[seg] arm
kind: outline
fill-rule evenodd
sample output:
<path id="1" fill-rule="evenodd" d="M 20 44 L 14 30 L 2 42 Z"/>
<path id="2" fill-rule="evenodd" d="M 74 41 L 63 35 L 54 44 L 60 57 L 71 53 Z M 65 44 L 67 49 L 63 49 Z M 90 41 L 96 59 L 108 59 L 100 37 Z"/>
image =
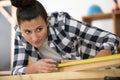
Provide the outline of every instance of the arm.
<path id="1" fill-rule="evenodd" d="M 64 16 L 64 20 L 63 23 L 65 24 L 65 28 L 63 28 L 65 31 L 69 33 L 69 36 L 70 38 L 74 38 L 78 39 L 80 45 L 79 46 L 79 51 L 81 51 L 80 54 L 82 54 L 82 58 L 85 59 L 92 57 L 93 57 L 97 56 L 96 57 L 100 56 L 109 55 L 112 53 L 113 54 L 117 53 L 117 49 L 119 44 L 120 44 L 120 38 L 119 38 L 115 35 L 107 31 L 100 29 L 96 27 L 91 26 L 85 23 L 83 23 L 79 21 L 78 21 L 73 18 L 68 14 L 66 13 L 62 13 L 64 14 L 63 18 Z"/>
<path id="2" fill-rule="evenodd" d="M 104 56 L 112 55 L 112 54 L 111 50 L 103 50 L 99 51 L 95 57 L 99 57 Z"/>
<path id="3" fill-rule="evenodd" d="M 25 54 L 25 49 L 24 42 L 23 44 L 21 37 L 22 39 L 22 35 L 19 35 L 22 33 L 20 33 L 18 28 L 16 28 L 15 40 L 14 45 L 14 58 L 13 67 L 12 74 L 15 75 L 24 74 L 25 72 L 26 65 L 28 64 L 28 54 Z"/>
<path id="4" fill-rule="evenodd" d="M 110 55 L 117 53 L 118 45 L 120 44 L 120 40 L 116 35 L 109 33 L 108 35 L 104 36 L 103 40 L 100 47 L 100 50 L 95 57 L 105 56 Z"/>
<path id="5" fill-rule="evenodd" d="M 98 48 L 96 50 L 97 52 L 95 56 L 96 57 L 104 56 L 109 55 L 111 55 L 117 53 L 117 49 L 119 44 L 120 44 L 120 38 L 116 36 L 116 35 L 111 33 L 107 31 L 105 31 L 96 27 L 93 27 L 88 25 L 87 27 L 87 24 L 85 28 L 82 29 L 84 29 L 81 34 L 84 32 L 85 33 L 84 36 L 83 41 L 86 41 L 87 39 L 87 44 L 90 44 Z M 85 26 L 86 25 L 82 26 L 81 28 Z"/>
<path id="6" fill-rule="evenodd" d="M 29 45 L 28 49 L 27 47 L 28 43 L 26 42 L 19 31 L 17 33 L 16 31 L 15 39 L 14 58 L 13 69 L 12 73 L 13 75 L 26 74 L 36 73 L 45 72 L 52 72 L 57 70 L 56 65 L 54 64 L 50 64 L 47 62 L 55 62 L 54 60 L 50 59 L 41 59 L 38 61 L 37 61 L 39 58 L 37 53 L 36 50 L 33 49 L 32 46 Z M 31 64 L 29 64 L 29 58 L 30 54 L 32 59 L 32 56 L 36 62 L 34 62 Z"/>
<path id="7" fill-rule="evenodd" d="M 26 75 L 27 74 L 38 73 L 44 73 L 53 72 L 58 70 L 58 68 L 56 68 L 56 64 L 53 64 L 56 62 L 52 59 L 42 59 L 36 62 L 31 63 L 33 64 L 28 65 L 26 69 L 25 70 Z"/>
<path id="8" fill-rule="evenodd" d="M 117 48 L 118 50 L 118 45 L 120 45 L 120 38 L 115 35 L 111 33 L 106 34 L 108 35 L 103 35 L 103 39 L 99 48 L 99 51 L 97 55 L 96 56 L 100 54 L 100 53 L 103 54 L 101 53 L 106 54 L 110 53 L 109 54 L 111 53 L 112 54 L 118 53 Z"/>

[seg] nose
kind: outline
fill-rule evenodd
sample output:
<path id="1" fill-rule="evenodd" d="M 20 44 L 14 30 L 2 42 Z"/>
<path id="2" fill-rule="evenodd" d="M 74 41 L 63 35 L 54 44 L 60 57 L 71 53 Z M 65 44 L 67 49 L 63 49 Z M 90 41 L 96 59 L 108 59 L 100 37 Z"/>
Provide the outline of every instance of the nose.
<path id="1" fill-rule="evenodd" d="M 35 41 L 33 42 L 38 41 L 38 35 L 35 33 L 33 33 L 31 37 L 32 41 Z"/>

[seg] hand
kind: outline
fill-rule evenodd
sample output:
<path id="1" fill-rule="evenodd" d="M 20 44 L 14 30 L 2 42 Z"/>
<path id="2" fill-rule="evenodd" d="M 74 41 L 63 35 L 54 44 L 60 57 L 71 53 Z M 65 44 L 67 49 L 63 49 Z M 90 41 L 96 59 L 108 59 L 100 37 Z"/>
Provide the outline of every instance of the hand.
<path id="1" fill-rule="evenodd" d="M 52 59 L 42 59 L 40 60 L 36 62 L 35 62 L 29 66 L 27 67 L 26 72 L 27 73 L 45 73 L 54 72 L 58 70 L 59 69 L 55 66 L 57 65 L 53 63 L 56 63 L 56 61 Z"/>
<path id="2" fill-rule="evenodd" d="M 111 50 L 106 50 L 108 49 L 99 51 L 95 57 L 99 57 L 112 55 L 112 54 Z"/>
<path id="3" fill-rule="evenodd" d="M 36 68 L 38 73 L 42 72 L 43 73 L 54 72 L 58 70 L 56 66 L 56 64 L 54 64 L 56 61 L 52 59 L 42 59 L 37 62 L 36 63 Z"/>

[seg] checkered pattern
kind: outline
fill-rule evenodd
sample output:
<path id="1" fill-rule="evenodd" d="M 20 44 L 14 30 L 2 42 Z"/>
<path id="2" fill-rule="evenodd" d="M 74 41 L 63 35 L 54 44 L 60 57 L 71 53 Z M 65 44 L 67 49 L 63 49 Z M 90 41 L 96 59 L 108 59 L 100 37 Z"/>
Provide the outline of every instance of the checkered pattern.
<path id="1" fill-rule="evenodd" d="M 120 43 L 120 39 L 118 37 L 111 33 L 106 31 L 104 31 L 96 27 L 91 26 L 87 25 L 89 24 L 83 23 L 72 18 L 68 13 L 64 12 L 59 12 L 61 13 L 55 12 L 49 15 L 50 17 L 48 29 L 48 46 L 55 50 L 63 59 L 85 59 L 93 57 L 101 50 L 106 49 L 108 49 L 112 51 L 112 53 L 116 53 L 117 47 Z M 24 74 L 24 71 L 26 67 L 28 64 L 28 57 L 30 56 L 36 61 L 42 58 L 39 54 L 38 50 L 27 42 L 25 40 L 22 36 L 20 31 L 19 27 L 16 27 L 15 45 L 14 59 L 13 72 L 14 75 L 19 74 Z"/>

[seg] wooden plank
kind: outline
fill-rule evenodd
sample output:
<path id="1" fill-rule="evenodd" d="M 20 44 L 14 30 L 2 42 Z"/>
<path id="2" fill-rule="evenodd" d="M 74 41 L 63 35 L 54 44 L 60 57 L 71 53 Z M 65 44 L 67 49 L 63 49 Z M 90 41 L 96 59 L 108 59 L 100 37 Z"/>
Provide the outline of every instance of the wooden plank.
<path id="1" fill-rule="evenodd" d="M 11 24 L 15 23 L 14 22 L 14 21 L 8 12 L 2 7 L 0 7 L 0 11 Z"/>
<path id="2" fill-rule="evenodd" d="M 10 75 L 11 73 L 11 71 L 0 71 L 0 76 L 3 75 Z"/>
<path id="3" fill-rule="evenodd" d="M 11 15 L 14 21 L 14 23 L 12 24 L 15 28 L 15 26 L 17 23 L 17 21 L 16 12 L 17 8 L 13 6 L 11 7 L 12 9 L 12 13 L 11 14 L 13 15 Z"/>
<path id="4" fill-rule="evenodd" d="M 0 6 L 10 6 L 11 4 L 10 0 L 4 0 L 0 1 Z"/>
<path id="5" fill-rule="evenodd" d="M 98 13 L 100 14 L 95 14 L 88 16 L 83 16 L 82 19 L 85 23 L 86 22 L 91 25 L 91 22 L 94 20 L 105 19 L 112 18 L 112 13 Z"/>
<path id="6" fill-rule="evenodd" d="M 117 69 L 113 70 L 90 70 L 86 71 L 74 72 L 60 72 L 48 73 L 34 74 L 25 75 L 11 76 L 4 76 L 0 77 L 0 80 L 78 80 L 76 79 L 81 80 L 104 80 L 102 79 L 106 76 L 119 77 L 120 77 L 120 69 Z"/>
<path id="7" fill-rule="evenodd" d="M 98 13 L 100 14 L 95 14 L 88 16 L 83 16 L 83 19 L 93 19 L 91 20 L 103 19 L 112 18 L 112 13 L 108 13 L 102 14 L 104 13 Z"/>
<path id="8" fill-rule="evenodd" d="M 66 67 L 60 68 L 60 71 L 75 71 L 84 70 L 97 69 L 106 68 L 111 67 L 115 67 L 120 66 L 120 59 L 115 59 L 117 60 L 112 60 L 99 62 L 89 63 L 88 64 L 76 65 Z"/>
<path id="9" fill-rule="evenodd" d="M 112 67 L 116 67 L 120 66 L 120 54 L 116 54 L 118 55 L 114 55 L 114 58 L 113 55 L 109 57 L 110 56 L 106 56 L 102 58 L 103 57 L 100 57 L 96 59 L 97 58 L 92 59 L 80 60 L 76 60 L 71 62 L 58 64 L 59 70 L 59 71 L 63 72 L 61 71 L 76 71 L 83 70 L 98 69 Z M 33 63 L 34 63 L 30 57 L 29 58 L 29 65 Z M 67 67 L 66 65 L 67 63 Z M 80 63 L 77 63 L 78 62 Z"/>
<path id="10" fill-rule="evenodd" d="M 11 4 L 10 0 L 4 0 L 0 1 L 0 13 L 2 13 L 2 14 L 10 23 L 12 27 L 12 31 L 13 30 L 11 34 L 14 35 L 13 31 L 14 33 L 14 27 L 12 26 L 15 26 L 16 22 L 15 21 L 17 20 L 14 20 L 13 16 L 17 16 L 15 15 L 16 11 L 15 8 L 11 7 L 12 11 L 11 15 L 12 14 L 11 16 L 9 13 L 3 8 L 7 6 L 9 6 L 7 7 L 11 6 Z M 11 57 L 10 55 L 11 62 L 10 67 L 10 71 L 0 71 L 0 75 L 10 75 L 11 74 L 11 70 L 13 61 L 13 52 L 14 52 L 12 48 L 15 46 L 11 45 L 12 46 L 11 49 Z M 11 43 L 14 43 L 14 40 L 11 40 Z M 10 36 L 13 37 L 15 36 Z M 15 38 L 10 38 L 13 39 Z"/>
<path id="11" fill-rule="evenodd" d="M 84 64 L 97 62 L 106 61 L 119 59 L 120 61 L 120 54 L 114 54 L 116 55 L 104 56 L 100 57 L 92 58 L 81 60 L 76 60 L 64 63 L 62 63 L 58 64 L 58 67 L 63 67 L 75 65 L 79 64 L 77 65 L 82 64 Z"/>

